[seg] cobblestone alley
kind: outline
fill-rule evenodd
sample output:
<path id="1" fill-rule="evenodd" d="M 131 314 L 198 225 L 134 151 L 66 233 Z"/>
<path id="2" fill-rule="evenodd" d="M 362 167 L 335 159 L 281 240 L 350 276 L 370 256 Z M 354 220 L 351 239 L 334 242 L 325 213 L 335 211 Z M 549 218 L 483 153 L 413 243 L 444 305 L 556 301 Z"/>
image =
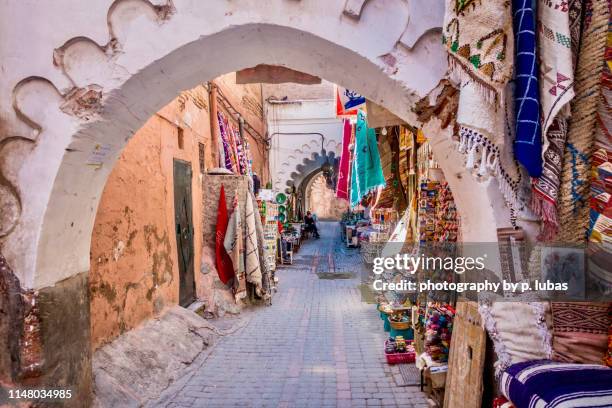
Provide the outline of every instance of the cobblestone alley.
<path id="1" fill-rule="evenodd" d="M 398 373 L 386 363 L 381 347 L 386 336 L 374 305 L 362 301 L 358 285 L 362 264 L 358 252 L 344 248 L 340 240 L 337 222 L 320 222 L 321 240 L 307 240 L 294 259 L 294 264 L 276 271 L 280 281 L 271 307 L 260 307 L 253 315 L 248 325 L 235 334 L 221 339 L 198 370 L 166 391 L 161 398 L 149 406 L 162 407 L 361 407 L 378 406 L 427 407 L 426 399 L 416 386 L 398 387 L 394 378 Z M 353 273 L 353 279 L 321 279 L 315 272 L 327 270 Z"/>

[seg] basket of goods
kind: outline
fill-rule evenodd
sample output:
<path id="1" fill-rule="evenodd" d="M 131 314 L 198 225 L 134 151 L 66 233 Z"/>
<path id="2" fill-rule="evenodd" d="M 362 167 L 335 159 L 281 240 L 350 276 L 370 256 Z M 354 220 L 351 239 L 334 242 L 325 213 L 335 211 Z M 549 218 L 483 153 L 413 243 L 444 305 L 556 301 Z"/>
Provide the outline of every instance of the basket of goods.
<path id="1" fill-rule="evenodd" d="M 407 315 L 402 313 L 400 314 L 393 314 L 388 317 L 391 327 L 396 330 L 406 330 L 412 327 L 411 318 Z"/>
<path id="2" fill-rule="evenodd" d="M 381 316 L 382 319 L 386 319 L 389 314 L 390 316 L 393 312 L 393 310 L 390 304 L 386 303 L 382 303 L 378 305 L 378 311 L 380 312 Z"/>
<path id="3" fill-rule="evenodd" d="M 415 362 L 416 354 L 411 340 L 405 340 L 401 335 L 394 338 L 390 338 L 385 341 L 385 354 L 388 364 L 394 364 L 411 363 Z"/>

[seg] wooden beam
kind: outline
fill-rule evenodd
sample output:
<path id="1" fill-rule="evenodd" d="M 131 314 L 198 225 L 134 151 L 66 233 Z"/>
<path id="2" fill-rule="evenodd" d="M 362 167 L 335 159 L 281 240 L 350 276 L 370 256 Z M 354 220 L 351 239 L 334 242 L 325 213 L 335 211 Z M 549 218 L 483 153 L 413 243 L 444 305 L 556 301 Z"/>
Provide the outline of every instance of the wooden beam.
<path id="1" fill-rule="evenodd" d="M 236 83 L 239 84 L 266 83 L 270 84 L 293 83 L 308 85 L 315 85 L 321 83 L 321 79 L 317 77 L 301 72 L 284 67 L 271 65 L 261 64 L 254 67 L 241 70 L 236 72 Z"/>

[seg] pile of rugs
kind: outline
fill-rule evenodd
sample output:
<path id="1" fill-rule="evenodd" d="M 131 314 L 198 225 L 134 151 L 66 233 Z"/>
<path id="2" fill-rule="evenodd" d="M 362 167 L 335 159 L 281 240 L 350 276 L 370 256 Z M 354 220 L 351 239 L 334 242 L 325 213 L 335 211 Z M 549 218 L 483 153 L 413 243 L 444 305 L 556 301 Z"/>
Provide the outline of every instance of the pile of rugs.
<path id="1" fill-rule="evenodd" d="M 604 303 L 566 302 L 528 302 L 514 303 L 509 308 L 507 302 L 482 303 L 479 308 L 487 330 L 493 342 L 497 358 L 495 370 L 501 392 L 516 408 L 539 406 L 553 407 L 562 406 L 612 406 L 612 370 L 605 365 L 610 365 L 608 337 L 612 307 Z"/>

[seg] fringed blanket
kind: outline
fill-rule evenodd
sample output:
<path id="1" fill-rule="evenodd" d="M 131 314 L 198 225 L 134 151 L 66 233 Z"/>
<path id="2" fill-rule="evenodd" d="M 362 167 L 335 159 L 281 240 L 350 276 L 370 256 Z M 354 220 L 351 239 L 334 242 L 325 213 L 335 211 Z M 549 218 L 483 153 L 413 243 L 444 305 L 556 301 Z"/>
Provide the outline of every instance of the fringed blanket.
<path id="1" fill-rule="evenodd" d="M 610 244 L 612 240 L 612 111 L 611 107 L 612 101 L 612 16 L 608 24 L 608 34 L 604 65 L 601 81 L 602 85 L 601 94 L 597 116 L 598 122 L 598 127 L 595 137 L 595 151 L 593 159 L 594 178 L 591 185 L 591 210 L 590 241 Z M 609 245 L 602 247 L 610 249 Z"/>
<path id="2" fill-rule="evenodd" d="M 507 140 L 511 140 L 511 135 L 507 133 L 513 128 L 507 122 L 512 122 L 512 115 L 498 105 L 490 103 L 482 99 L 476 84 L 469 82 L 461 90 L 457 118 L 457 122 L 460 126 L 460 133 L 459 152 L 466 154 L 466 168 L 470 169 L 479 180 L 485 180 L 492 176 L 496 177 L 505 200 L 515 209 L 521 209 L 522 205 L 519 199 L 518 189 L 521 177 Z"/>
<path id="3" fill-rule="evenodd" d="M 502 392 L 513 404 L 517 408 L 562 408 L 585 407 L 608 407 L 612 405 L 612 370 L 602 365 L 576 364 L 570 364 L 555 362 L 548 360 L 534 360 L 515 364 L 511 366 L 501 375 L 500 387 Z"/>
<path id="4" fill-rule="evenodd" d="M 572 102 L 572 114 L 569 126 L 566 146 L 564 155 L 558 211 L 559 219 L 564 220 L 561 224 L 558 239 L 562 242 L 585 242 L 589 221 L 589 210 L 588 201 L 591 172 L 591 157 L 593 150 L 601 88 L 601 80 L 610 13 L 608 0 L 588 0 L 583 4 L 584 12 L 583 25 L 575 81 L 575 96 Z"/>
<path id="5" fill-rule="evenodd" d="M 226 197 L 223 184 L 221 186 L 218 204 L 216 229 L 215 252 L 216 266 L 219 278 L 225 284 L 231 283 L 235 276 L 232 261 L 224 247 L 224 242 L 228 225 L 228 218 Z"/>
<path id="6" fill-rule="evenodd" d="M 350 202 L 352 207 L 356 206 L 365 195 L 381 186 L 385 187 L 385 182 L 378 149 L 376 135 L 374 129 L 368 128 L 364 112 L 359 110 L 356 128 L 355 157 L 353 161 L 353 168 L 351 174 L 351 183 Z"/>
<path id="7" fill-rule="evenodd" d="M 259 212 L 255 213 L 253 201 L 249 192 L 246 202 L 246 231 L 245 254 L 245 258 L 246 280 L 255 286 L 255 294 L 260 297 L 264 294 L 262 283 L 262 277 L 261 264 L 259 254 L 259 248 L 257 236 L 256 221 L 256 217 L 259 217 Z"/>
<path id="8" fill-rule="evenodd" d="M 567 134 L 567 122 L 570 112 L 569 103 L 574 96 L 574 72 L 579 43 L 582 1 L 576 0 L 551 2 L 550 0 L 538 0 L 538 34 L 540 101 L 542 113 L 543 155 L 543 167 L 541 176 L 533 180 L 532 209 L 542 220 L 542 230 L 539 239 L 543 241 L 552 240 L 558 231 L 557 204 L 564 150 Z"/>
<path id="9" fill-rule="evenodd" d="M 513 0 L 513 12 L 516 57 L 515 62 L 515 99 L 516 127 L 514 145 L 514 154 L 517 159 L 527 170 L 531 177 L 539 177 L 542 172 L 542 147 L 538 77 L 538 68 L 536 50 L 535 20 L 532 0 Z"/>
<path id="10" fill-rule="evenodd" d="M 474 0 L 447 0 L 443 32 L 443 43 L 448 47 L 450 74 L 452 80 L 456 83 L 464 84 L 468 80 L 474 81 L 483 97 L 491 103 L 503 101 L 502 94 L 507 83 L 511 79 L 513 62 L 512 19 L 511 10 L 508 0 L 490 0 L 486 1 Z"/>
<path id="11" fill-rule="evenodd" d="M 233 203 L 233 208 L 228 225 L 224 243 L 224 247 L 231 259 L 233 267 L 233 272 L 235 277 L 233 289 L 236 302 L 246 296 L 246 284 L 243 243 L 242 224 L 238 199 L 238 193 L 236 192 Z"/>
<path id="12" fill-rule="evenodd" d="M 350 151 L 349 147 L 351 139 L 352 127 L 349 120 L 345 119 L 343 125 L 343 132 L 342 149 L 339 166 L 339 171 L 337 185 L 336 197 L 339 198 L 348 200 L 349 169 L 350 163 Z"/>

